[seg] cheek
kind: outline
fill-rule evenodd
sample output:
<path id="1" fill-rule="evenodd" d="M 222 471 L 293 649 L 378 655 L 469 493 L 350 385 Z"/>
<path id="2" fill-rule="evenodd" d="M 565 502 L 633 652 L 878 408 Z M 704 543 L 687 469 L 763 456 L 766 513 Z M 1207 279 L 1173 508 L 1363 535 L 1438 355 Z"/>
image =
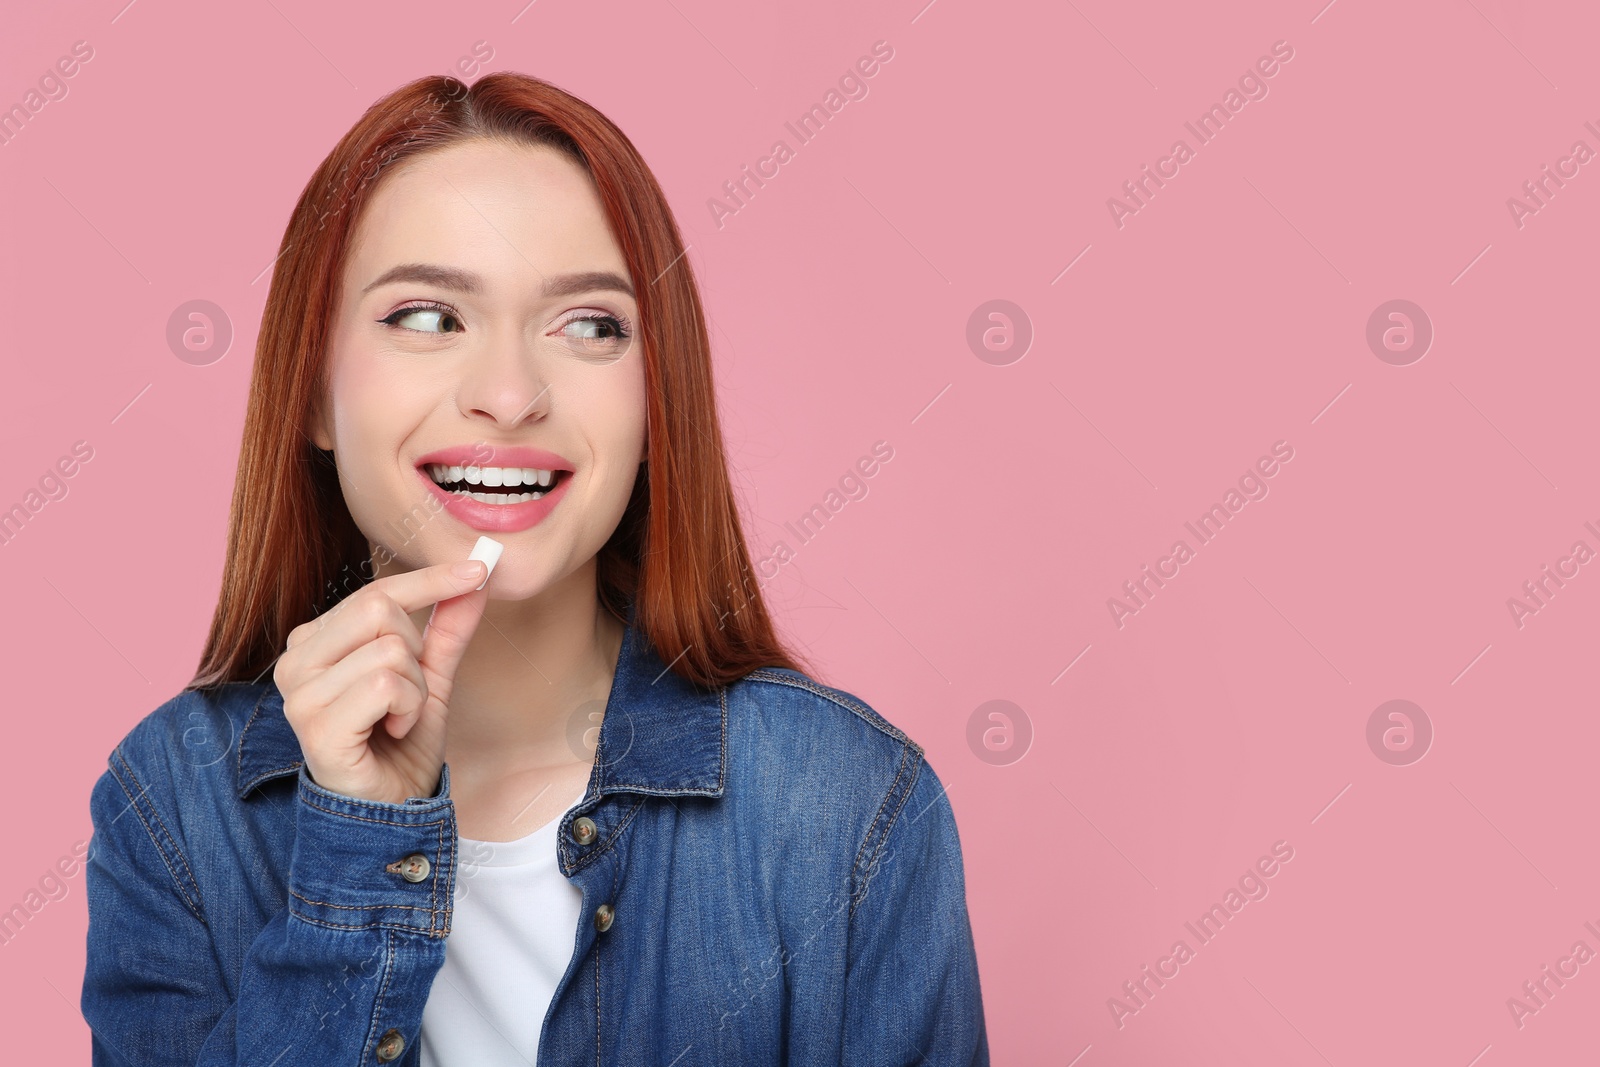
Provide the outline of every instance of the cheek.
<path id="1" fill-rule="evenodd" d="M 394 537 L 390 524 L 397 515 L 407 514 L 426 493 L 399 458 L 409 436 L 427 415 L 438 395 L 436 383 L 429 383 L 416 367 L 390 355 L 350 346 L 336 353 L 329 380 L 330 428 L 344 501 L 357 526 L 375 543 L 388 544 Z"/>
<path id="2" fill-rule="evenodd" d="M 624 361 L 560 383 L 557 388 L 564 388 L 568 402 L 565 414 L 587 439 L 594 462 L 612 478 L 618 473 L 630 473 L 645 456 L 646 424 L 646 385 L 642 361 Z"/>
<path id="3" fill-rule="evenodd" d="M 630 369 L 624 388 L 620 390 L 621 394 L 618 416 L 621 424 L 628 427 L 627 442 L 629 446 L 629 465 L 646 458 L 644 445 L 647 437 L 647 386 L 641 357 Z"/>
<path id="4" fill-rule="evenodd" d="M 625 511 L 641 469 L 639 463 L 646 458 L 646 391 L 642 366 L 628 368 L 619 364 L 606 369 L 608 373 L 584 375 L 582 381 L 567 381 L 566 425 L 576 430 L 584 441 L 583 450 L 587 454 L 589 481 L 584 496 L 583 521 L 601 541 L 608 536 Z"/>
<path id="5" fill-rule="evenodd" d="M 402 360 L 353 347 L 337 354 L 330 377 L 330 406 L 333 416 L 333 431 L 341 463 L 370 465 L 393 457 L 408 428 L 416 423 L 418 414 L 426 411 L 436 390 L 419 367 L 407 366 Z"/>

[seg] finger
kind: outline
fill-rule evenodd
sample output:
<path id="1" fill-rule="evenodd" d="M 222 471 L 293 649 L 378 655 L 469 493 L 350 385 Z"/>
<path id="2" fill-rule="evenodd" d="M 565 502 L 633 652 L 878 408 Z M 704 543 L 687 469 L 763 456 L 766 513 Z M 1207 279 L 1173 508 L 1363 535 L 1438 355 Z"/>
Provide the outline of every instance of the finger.
<path id="1" fill-rule="evenodd" d="M 425 673 L 429 695 L 448 705 L 453 687 L 455 673 L 479 624 L 488 601 L 488 593 L 486 588 L 440 602 L 434 608 L 424 635 L 424 649 L 419 661 Z"/>
<path id="2" fill-rule="evenodd" d="M 303 748 L 316 750 L 323 761 L 353 762 L 367 746 L 371 729 L 387 716 L 414 717 L 427 700 L 426 693 L 407 678 L 386 669 L 364 675 L 327 707 L 314 726 L 307 729 L 309 740 L 302 743 Z"/>
<path id="3" fill-rule="evenodd" d="M 456 562 L 443 563 L 378 579 L 368 585 L 365 589 L 379 589 L 402 607 L 407 613 L 416 612 L 445 600 L 474 591 L 487 578 L 487 569 L 481 561 L 463 560 Z"/>
<path id="4" fill-rule="evenodd" d="M 384 635 L 392 634 L 402 638 L 413 656 L 420 656 L 423 648 L 421 634 L 407 612 L 382 589 L 371 584 L 337 604 L 315 621 L 321 625 L 310 636 L 285 653 L 286 658 L 293 657 L 290 675 L 306 680 L 314 673 L 331 667 L 361 647 Z"/>
<path id="5" fill-rule="evenodd" d="M 333 704 L 345 691 L 358 684 L 365 675 L 382 670 L 389 670 L 408 678 L 425 695 L 427 688 L 423 672 L 417 659 L 399 635 L 384 634 L 354 651 L 335 664 L 316 674 L 305 682 L 296 693 L 296 702 L 304 707 L 325 708 Z"/>
<path id="6" fill-rule="evenodd" d="M 315 632 L 316 620 L 300 624 L 292 629 L 287 636 L 285 650 L 292 650 L 307 639 Z"/>

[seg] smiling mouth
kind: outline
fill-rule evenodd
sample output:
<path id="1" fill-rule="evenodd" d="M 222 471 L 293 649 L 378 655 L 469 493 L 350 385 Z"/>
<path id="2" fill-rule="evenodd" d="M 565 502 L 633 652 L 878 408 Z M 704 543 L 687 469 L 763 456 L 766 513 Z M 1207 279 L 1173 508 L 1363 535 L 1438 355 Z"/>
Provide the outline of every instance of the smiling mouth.
<path id="1" fill-rule="evenodd" d="M 442 464 L 424 464 L 422 470 L 446 492 L 488 504 L 509 505 L 537 500 L 550 492 L 573 472 L 563 470 L 542 470 L 533 468 L 458 466 Z"/>

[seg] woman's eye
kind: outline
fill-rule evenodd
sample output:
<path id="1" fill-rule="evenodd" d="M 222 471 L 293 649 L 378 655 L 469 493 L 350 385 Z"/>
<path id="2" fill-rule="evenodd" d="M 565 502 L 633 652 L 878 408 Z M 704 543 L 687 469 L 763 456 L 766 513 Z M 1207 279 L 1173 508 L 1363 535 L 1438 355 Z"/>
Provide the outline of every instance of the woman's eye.
<path id="1" fill-rule="evenodd" d="M 561 330 L 568 339 L 578 342 L 580 347 L 593 350 L 614 352 L 618 346 L 626 342 L 631 332 L 627 320 L 610 314 L 591 314 L 577 317 L 564 324 Z"/>
<path id="2" fill-rule="evenodd" d="M 379 321 L 392 327 L 426 333 L 446 333 L 455 332 L 460 323 L 454 312 L 442 307 L 409 307 L 399 309 L 383 319 Z M 408 320 L 414 320 L 411 324 L 403 325 Z"/>
<path id="3" fill-rule="evenodd" d="M 610 315 L 601 313 L 580 315 L 563 323 L 560 333 L 579 351 L 610 358 L 615 358 L 627 351 L 627 343 L 634 332 L 630 323 L 619 315 Z"/>

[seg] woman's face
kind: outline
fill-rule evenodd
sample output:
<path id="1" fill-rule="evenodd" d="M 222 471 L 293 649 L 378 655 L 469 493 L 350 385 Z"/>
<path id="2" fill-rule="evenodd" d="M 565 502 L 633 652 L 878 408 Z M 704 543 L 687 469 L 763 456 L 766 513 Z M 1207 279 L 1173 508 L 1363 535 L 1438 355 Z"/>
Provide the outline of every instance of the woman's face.
<path id="1" fill-rule="evenodd" d="M 478 140 L 415 156 L 382 178 L 353 235 L 331 337 L 325 402 L 311 421 L 313 442 L 334 453 L 345 500 L 356 523 L 374 545 L 381 573 L 466 558 L 481 533 L 503 542 L 505 551 L 491 578 L 490 593 L 499 599 L 526 599 L 587 564 L 615 531 L 646 455 L 646 386 L 632 281 L 590 179 L 580 167 L 553 149 Z"/>

